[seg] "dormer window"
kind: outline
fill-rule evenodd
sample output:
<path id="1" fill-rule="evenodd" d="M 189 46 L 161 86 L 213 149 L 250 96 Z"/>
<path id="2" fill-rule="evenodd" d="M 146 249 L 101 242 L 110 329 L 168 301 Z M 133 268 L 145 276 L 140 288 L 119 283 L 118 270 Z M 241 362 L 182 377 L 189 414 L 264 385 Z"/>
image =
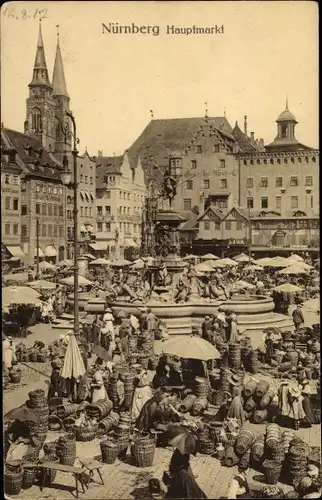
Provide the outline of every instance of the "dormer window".
<path id="1" fill-rule="evenodd" d="M 202 152 L 202 145 L 196 145 L 196 153 L 197 153 L 201 154 Z"/>

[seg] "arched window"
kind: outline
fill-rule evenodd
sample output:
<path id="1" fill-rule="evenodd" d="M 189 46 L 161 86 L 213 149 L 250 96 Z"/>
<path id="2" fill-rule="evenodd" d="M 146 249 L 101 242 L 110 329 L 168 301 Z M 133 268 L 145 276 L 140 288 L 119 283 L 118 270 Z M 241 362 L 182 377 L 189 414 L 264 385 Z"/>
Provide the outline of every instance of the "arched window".
<path id="1" fill-rule="evenodd" d="M 41 110 L 38 108 L 33 108 L 32 111 L 31 120 L 32 118 L 32 129 L 37 132 L 40 132 L 42 129 L 42 123 Z"/>

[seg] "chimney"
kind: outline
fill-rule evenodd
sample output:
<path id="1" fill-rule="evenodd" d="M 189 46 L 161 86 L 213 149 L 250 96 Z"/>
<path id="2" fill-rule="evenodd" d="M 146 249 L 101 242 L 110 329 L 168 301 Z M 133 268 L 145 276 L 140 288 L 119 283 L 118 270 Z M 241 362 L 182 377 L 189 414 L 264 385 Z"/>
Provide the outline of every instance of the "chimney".
<path id="1" fill-rule="evenodd" d="M 254 132 L 251 132 L 250 135 L 251 141 L 255 141 Z"/>
<path id="2" fill-rule="evenodd" d="M 244 118 L 244 133 L 247 137 L 247 115 L 245 115 Z"/>
<path id="3" fill-rule="evenodd" d="M 263 138 L 260 138 L 259 143 L 259 147 L 262 149 L 264 149 L 264 142 Z"/>

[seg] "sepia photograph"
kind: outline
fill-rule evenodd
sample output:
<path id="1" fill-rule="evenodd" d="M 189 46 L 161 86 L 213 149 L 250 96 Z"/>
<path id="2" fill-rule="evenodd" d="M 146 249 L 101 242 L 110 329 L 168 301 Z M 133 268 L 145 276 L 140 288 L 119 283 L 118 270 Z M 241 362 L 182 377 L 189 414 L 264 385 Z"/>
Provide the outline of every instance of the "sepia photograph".
<path id="1" fill-rule="evenodd" d="M 3 496 L 7 500 L 68 500 L 76 497 L 85 500 L 242 499 L 287 499 L 320 498 L 322 490 L 321 442 L 319 142 L 319 84 L 318 3 L 311 1 L 74 1 L 16 0 L 1 5 L 1 245 L 2 303 Z"/>

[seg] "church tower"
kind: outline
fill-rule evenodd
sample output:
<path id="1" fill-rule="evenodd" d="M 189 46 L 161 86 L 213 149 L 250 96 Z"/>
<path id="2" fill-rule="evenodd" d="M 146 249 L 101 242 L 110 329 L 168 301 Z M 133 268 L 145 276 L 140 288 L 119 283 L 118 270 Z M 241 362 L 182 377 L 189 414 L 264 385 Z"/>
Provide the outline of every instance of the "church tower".
<path id="1" fill-rule="evenodd" d="M 59 35 L 59 31 L 57 34 L 57 44 L 53 75 L 52 83 L 53 91 L 53 98 L 55 102 L 56 109 L 55 116 L 55 135 L 56 137 L 55 152 L 59 154 L 63 154 L 71 151 L 71 144 L 72 140 L 71 137 L 66 140 L 62 130 L 62 124 L 64 125 L 69 122 L 67 117 L 66 119 L 66 111 L 70 113 L 70 98 L 67 89 L 61 53 Z"/>
<path id="2" fill-rule="evenodd" d="M 53 89 L 50 83 L 48 73 L 45 54 L 41 26 L 41 20 L 39 26 L 39 31 L 36 54 L 33 71 L 33 75 L 32 80 L 29 85 L 29 96 L 26 101 L 26 120 L 24 126 L 24 130 L 27 135 L 34 136 L 41 140 L 43 147 L 50 151 L 54 152 L 55 148 L 55 129 L 54 125 L 55 115 L 55 103 L 53 99 Z"/>

